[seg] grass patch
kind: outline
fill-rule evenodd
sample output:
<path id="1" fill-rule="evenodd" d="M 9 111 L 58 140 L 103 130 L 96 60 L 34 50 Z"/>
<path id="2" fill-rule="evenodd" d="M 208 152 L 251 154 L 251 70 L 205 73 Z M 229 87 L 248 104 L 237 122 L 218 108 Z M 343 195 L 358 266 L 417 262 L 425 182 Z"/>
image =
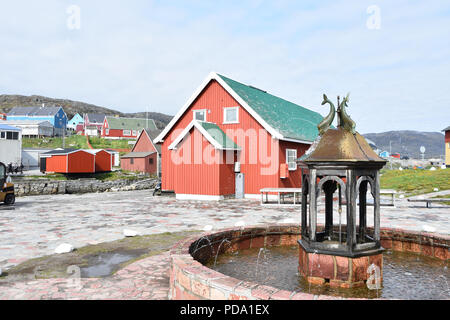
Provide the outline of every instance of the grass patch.
<path id="1" fill-rule="evenodd" d="M 202 232 L 198 231 L 183 231 L 185 232 L 165 233 L 132 237 L 128 237 L 114 241 L 91 245 L 79 248 L 72 252 L 63 254 L 55 254 L 28 260 L 8 270 L 0 279 L 8 281 L 18 281 L 27 279 L 62 278 L 67 278 L 71 275 L 67 273 L 67 267 L 75 265 L 81 268 L 89 266 L 89 259 L 101 253 L 139 252 L 138 256 L 119 265 L 119 269 L 135 261 L 167 251 L 177 242 L 187 237 Z"/>
<path id="2" fill-rule="evenodd" d="M 434 171 L 426 170 L 392 170 L 384 171 L 379 183 L 382 189 L 394 189 L 398 191 L 402 191 L 410 195 L 415 195 L 433 192 L 434 188 L 438 188 L 441 191 L 450 189 L 450 169 L 439 169 Z"/>
<path id="3" fill-rule="evenodd" d="M 114 149 L 131 149 L 132 146 L 127 143 L 131 140 L 125 139 L 106 139 L 98 137 L 89 137 L 89 139 L 91 146 L 95 149 L 105 149 L 109 148 Z"/>
<path id="4" fill-rule="evenodd" d="M 38 148 L 49 149 L 62 148 L 63 144 L 63 137 L 56 137 L 34 138 L 30 138 L 22 137 L 22 148 Z M 65 148 L 84 149 L 88 148 L 86 137 L 78 135 L 69 136 L 65 137 Z"/>

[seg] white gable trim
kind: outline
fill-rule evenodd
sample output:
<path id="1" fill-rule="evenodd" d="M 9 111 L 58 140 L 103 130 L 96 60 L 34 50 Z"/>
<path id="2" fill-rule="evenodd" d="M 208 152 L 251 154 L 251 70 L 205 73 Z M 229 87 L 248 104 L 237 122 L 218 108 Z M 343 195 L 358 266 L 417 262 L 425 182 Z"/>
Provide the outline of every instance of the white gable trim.
<path id="1" fill-rule="evenodd" d="M 216 80 L 240 105 L 248 112 L 275 138 L 280 139 L 284 138 L 282 134 L 281 134 L 266 122 L 229 86 L 226 83 L 217 73 L 211 72 L 204 80 L 200 86 L 195 90 L 193 94 L 186 103 L 179 111 L 164 129 L 156 138 L 154 142 L 159 143 L 163 142 L 166 135 L 172 128 L 203 90 L 207 86 L 211 80 Z"/>
<path id="2" fill-rule="evenodd" d="M 179 144 L 184 137 L 188 134 L 190 130 L 194 127 L 199 130 L 202 135 L 217 149 L 222 150 L 238 150 L 240 149 L 230 148 L 225 148 L 216 141 L 199 123 L 198 121 L 194 120 L 191 121 L 191 122 L 177 137 L 169 146 L 168 149 L 171 150 L 176 149 L 178 144 Z"/>

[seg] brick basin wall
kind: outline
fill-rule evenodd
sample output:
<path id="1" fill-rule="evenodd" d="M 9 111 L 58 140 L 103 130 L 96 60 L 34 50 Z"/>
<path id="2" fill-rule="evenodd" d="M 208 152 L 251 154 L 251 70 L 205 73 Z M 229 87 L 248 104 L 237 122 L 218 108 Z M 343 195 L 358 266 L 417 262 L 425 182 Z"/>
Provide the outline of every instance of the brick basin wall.
<path id="1" fill-rule="evenodd" d="M 245 249 L 278 246 L 295 246 L 300 238 L 300 225 L 280 224 L 279 225 L 257 226 L 251 226 L 243 229 L 233 228 L 226 229 L 216 232 L 205 233 L 200 236 L 191 237 L 178 242 L 170 251 L 171 260 L 170 269 L 170 285 L 169 298 L 176 300 L 200 300 L 204 299 L 219 300 L 283 300 L 342 299 L 344 298 L 322 295 L 316 295 L 300 292 L 282 290 L 252 282 L 233 278 L 208 268 L 202 264 L 215 256 L 220 249 L 219 254 L 232 252 Z M 381 228 L 381 242 L 383 247 L 395 251 L 411 252 L 447 261 L 450 257 L 450 236 L 429 233 L 413 232 L 399 229 Z"/>

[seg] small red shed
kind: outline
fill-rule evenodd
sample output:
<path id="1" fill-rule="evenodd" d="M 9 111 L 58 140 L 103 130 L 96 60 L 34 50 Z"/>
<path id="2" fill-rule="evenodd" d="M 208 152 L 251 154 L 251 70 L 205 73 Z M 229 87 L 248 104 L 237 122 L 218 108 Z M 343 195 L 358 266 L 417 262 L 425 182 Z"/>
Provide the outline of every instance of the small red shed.
<path id="1" fill-rule="evenodd" d="M 91 173 L 95 172 L 95 155 L 91 153 L 84 150 L 76 149 L 57 149 L 41 154 L 40 159 L 41 172 L 69 173 Z"/>
<path id="2" fill-rule="evenodd" d="M 111 154 L 101 149 L 84 150 L 82 149 L 57 149 L 41 154 L 40 159 L 40 167 L 42 172 L 69 173 L 90 173 L 110 171 L 112 163 Z"/>

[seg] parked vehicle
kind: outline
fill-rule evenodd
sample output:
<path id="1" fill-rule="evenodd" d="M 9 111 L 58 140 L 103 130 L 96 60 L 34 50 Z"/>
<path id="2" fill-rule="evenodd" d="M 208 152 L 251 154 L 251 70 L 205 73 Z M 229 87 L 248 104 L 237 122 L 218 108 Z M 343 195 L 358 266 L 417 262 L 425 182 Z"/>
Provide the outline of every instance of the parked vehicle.
<path id="1" fill-rule="evenodd" d="M 14 188 L 14 184 L 11 182 L 9 177 L 7 177 L 7 173 L 6 166 L 2 163 L 0 161 L 0 203 L 3 202 L 8 205 L 13 205 L 15 202 Z"/>

